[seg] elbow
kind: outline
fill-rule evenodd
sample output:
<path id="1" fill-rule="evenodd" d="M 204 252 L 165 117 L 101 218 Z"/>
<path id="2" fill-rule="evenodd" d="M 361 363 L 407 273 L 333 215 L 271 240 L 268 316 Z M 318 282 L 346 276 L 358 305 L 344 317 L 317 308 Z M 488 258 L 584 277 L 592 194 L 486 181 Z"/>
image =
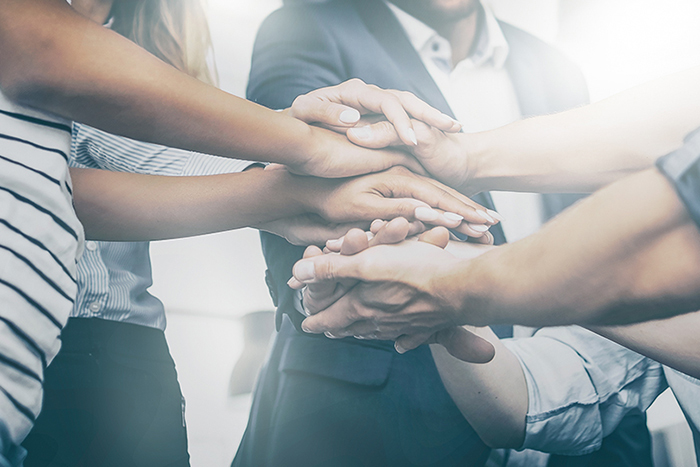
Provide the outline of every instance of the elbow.
<path id="1" fill-rule="evenodd" d="M 61 83 L 64 79 L 64 68 L 61 64 L 62 57 L 66 52 L 61 50 L 60 40 L 49 34 L 29 30 L 9 37 L 2 35 L 1 39 L 12 47 L 0 47 L 0 88 L 7 98 L 18 103 L 42 108 L 52 100 L 52 96 L 62 88 Z"/>

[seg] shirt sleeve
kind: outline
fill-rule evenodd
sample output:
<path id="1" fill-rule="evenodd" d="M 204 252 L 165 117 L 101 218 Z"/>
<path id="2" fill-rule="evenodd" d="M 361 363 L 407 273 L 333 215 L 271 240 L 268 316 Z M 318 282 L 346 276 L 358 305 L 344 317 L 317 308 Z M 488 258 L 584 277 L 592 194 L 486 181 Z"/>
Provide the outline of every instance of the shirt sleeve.
<path id="1" fill-rule="evenodd" d="M 658 159 L 656 164 L 658 169 L 673 183 L 678 194 L 696 225 L 700 228 L 700 127 L 687 136 L 682 147 Z"/>
<path id="2" fill-rule="evenodd" d="M 181 176 L 211 175 L 241 172 L 253 165 L 263 165 L 261 163 L 210 155 L 138 141 L 115 135 L 78 123 L 74 123 L 70 163 L 71 167 L 86 168 L 93 168 L 113 171 L 154 175 Z"/>
<path id="3" fill-rule="evenodd" d="M 529 404 L 526 420 L 526 434 L 522 449 L 531 449 L 565 455 L 583 455 L 599 449 L 603 438 L 612 432 L 628 411 L 634 408 L 644 411 L 667 386 L 661 365 L 626 348 L 582 328 L 573 326 L 541 329 L 531 338 L 504 340 L 506 347 L 513 352 L 520 362 L 527 381 Z"/>

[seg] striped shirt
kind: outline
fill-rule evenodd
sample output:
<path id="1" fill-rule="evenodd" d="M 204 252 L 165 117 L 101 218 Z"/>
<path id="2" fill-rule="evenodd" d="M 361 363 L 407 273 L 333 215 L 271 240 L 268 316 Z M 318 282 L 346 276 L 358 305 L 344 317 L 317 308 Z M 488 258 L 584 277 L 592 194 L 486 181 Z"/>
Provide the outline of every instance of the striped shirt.
<path id="1" fill-rule="evenodd" d="M 9 443 L 19 444 L 30 430 L 41 408 L 43 375 L 46 367 L 60 349 L 59 335 L 73 307 L 76 290 L 76 259 L 82 247 L 83 231 L 73 209 L 70 179 L 67 165 L 71 131 L 68 123 L 12 103 L 0 93 L 0 425 L 0 433 L 6 433 Z"/>
<path id="2" fill-rule="evenodd" d="M 78 265 L 78 278 L 79 290 L 72 317 L 95 317 L 164 329 L 166 324 L 164 309 L 162 303 L 148 292 L 152 279 L 149 251 L 149 242 L 100 242 L 88 241 L 83 255 Z M 239 172 L 250 166 L 252 162 L 213 156 L 141 142 L 110 134 L 76 122 L 73 127 L 70 166 L 155 175 L 182 176 L 209 175 Z"/>

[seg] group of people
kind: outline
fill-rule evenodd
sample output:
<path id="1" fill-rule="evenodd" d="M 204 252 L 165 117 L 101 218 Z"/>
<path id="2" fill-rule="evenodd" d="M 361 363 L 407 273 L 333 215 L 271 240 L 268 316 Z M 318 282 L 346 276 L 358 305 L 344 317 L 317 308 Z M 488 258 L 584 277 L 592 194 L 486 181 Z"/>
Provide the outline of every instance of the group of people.
<path id="1" fill-rule="evenodd" d="M 260 228 L 279 331 L 256 386 L 249 424 L 232 465 L 247 466 L 651 465 L 651 447 L 643 411 L 670 385 L 692 426 L 700 453 L 699 354 L 695 328 L 700 307 L 700 174 L 696 164 L 700 154 L 700 67 L 673 75 L 590 105 L 581 72 L 554 48 L 499 20 L 478 0 L 365 0 L 291 1 L 263 22 L 256 41 L 246 101 L 219 90 L 208 62 L 210 39 L 200 0 L 0 0 L 0 466 L 188 466 L 185 405 L 163 332 L 166 322 L 163 304 L 150 294 L 149 241 L 248 227 Z M 538 232 L 539 223 L 557 215 Z"/>

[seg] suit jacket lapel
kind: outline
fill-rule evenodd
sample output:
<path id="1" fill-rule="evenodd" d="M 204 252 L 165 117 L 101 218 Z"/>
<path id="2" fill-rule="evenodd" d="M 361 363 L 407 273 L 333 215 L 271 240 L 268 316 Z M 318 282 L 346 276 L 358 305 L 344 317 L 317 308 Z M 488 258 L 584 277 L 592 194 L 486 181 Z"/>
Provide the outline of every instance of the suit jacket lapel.
<path id="1" fill-rule="evenodd" d="M 408 39 L 403 28 L 389 8 L 380 0 L 354 0 L 358 13 L 369 31 L 377 40 L 404 75 L 410 86 L 407 90 L 413 93 L 434 107 L 454 118 L 453 112 L 429 73 L 424 66 L 420 57 Z"/>
<path id="2" fill-rule="evenodd" d="M 532 66 L 540 62 L 537 56 L 533 56 L 532 50 L 524 46 L 521 41 L 513 37 L 516 32 L 512 26 L 499 21 L 501 27 L 510 49 L 505 65 L 514 87 L 523 118 L 550 113 L 551 109 L 548 108 L 547 90 L 545 88 L 545 81 L 542 76 L 543 70 L 540 66 Z"/>

